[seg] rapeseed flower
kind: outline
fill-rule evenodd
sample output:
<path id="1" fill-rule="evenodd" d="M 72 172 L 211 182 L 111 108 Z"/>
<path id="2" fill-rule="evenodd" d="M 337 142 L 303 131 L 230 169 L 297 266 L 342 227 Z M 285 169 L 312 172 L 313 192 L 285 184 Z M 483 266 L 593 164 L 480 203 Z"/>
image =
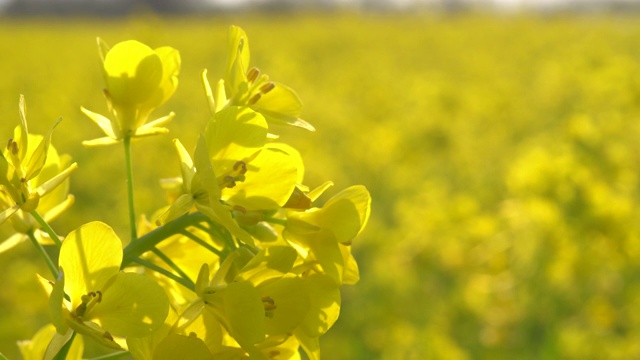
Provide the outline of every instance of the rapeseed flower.
<path id="1" fill-rule="evenodd" d="M 36 179 L 44 169 L 49 155 L 52 132 L 60 121 L 55 122 L 49 132 L 43 137 L 29 134 L 26 119 L 26 104 L 23 96 L 21 94 L 19 104 L 19 109 L 21 124 L 16 127 L 14 134 L 0 154 L 0 189 L 3 207 L 0 211 L 0 225 L 19 210 L 29 213 L 36 210 L 42 197 L 50 193 L 64 182 L 77 167 L 76 162 L 54 173 L 47 173 L 47 179 L 40 178 Z"/>
<path id="2" fill-rule="evenodd" d="M 169 303 L 164 290 L 151 279 L 142 274 L 120 272 L 123 254 L 121 241 L 110 227 L 101 222 L 90 222 L 71 232 L 62 244 L 59 259 L 60 275 L 51 288 L 49 303 L 52 321 L 59 334 L 66 334 L 70 329 L 111 348 L 121 348 L 114 337 L 142 337 L 150 334 L 162 325 L 168 313 Z"/>
<path id="3" fill-rule="evenodd" d="M 112 119 L 84 108 L 80 109 L 102 129 L 106 136 L 101 138 L 83 142 L 86 146 L 113 144 L 127 137 L 139 137 L 167 133 L 167 129 L 160 126 L 171 120 L 176 114 L 172 113 L 147 123 L 151 112 L 167 101 L 173 94 L 177 87 L 181 61 L 178 51 L 168 46 L 152 49 L 146 45 L 134 40 L 123 41 L 109 49 L 103 41 L 98 39 L 99 47 L 106 86 L 104 93 Z"/>

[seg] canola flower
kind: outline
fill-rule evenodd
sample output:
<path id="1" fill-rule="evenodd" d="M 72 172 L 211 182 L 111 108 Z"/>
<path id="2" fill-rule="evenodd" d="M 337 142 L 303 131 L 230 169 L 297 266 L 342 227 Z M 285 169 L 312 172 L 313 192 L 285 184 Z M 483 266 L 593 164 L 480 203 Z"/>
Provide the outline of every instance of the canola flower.
<path id="1" fill-rule="evenodd" d="M 83 142 L 86 146 L 101 145 L 109 145 L 130 137 L 140 137 L 167 133 L 168 129 L 161 126 L 172 120 L 175 115 L 174 112 L 147 123 L 151 112 L 164 103 L 172 96 L 177 87 L 181 61 L 178 51 L 170 47 L 161 47 L 154 50 L 146 45 L 134 40 L 121 42 L 110 48 L 100 39 L 98 39 L 101 60 L 103 65 L 103 74 L 106 85 L 104 93 L 111 119 L 81 107 L 82 112 L 99 126 L 106 136 L 101 138 Z"/>
<path id="2" fill-rule="evenodd" d="M 5 208 L 0 214 L 0 225 L 19 210 L 32 213 L 37 208 L 41 198 L 50 193 L 67 179 L 71 173 L 77 168 L 77 164 L 73 163 L 53 176 L 42 182 L 34 180 L 41 172 L 46 164 L 53 130 L 59 124 L 60 120 L 55 123 L 47 135 L 41 138 L 37 146 L 33 147 L 35 138 L 31 135 L 31 143 L 28 130 L 26 116 L 26 104 L 23 96 L 21 95 L 19 105 L 21 123 L 16 127 L 13 137 L 8 140 L 6 147 L 2 150 L 0 164 L 0 190 L 4 195 Z M 39 185 L 35 185 L 37 181 Z"/>
<path id="3" fill-rule="evenodd" d="M 204 71 L 202 78 L 211 116 L 192 153 L 177 139 L 172 140 L 179 162 L 180 177 L 161 180 L 169 198 L 168 204 L 154 213 L 152 222 L 135 214 L 130 139 L 168 132 L 160 126 L 172 118 L 173 114 L 148 122 L 151 112 L 168 100 L 176 89 L 181 55 L 171 47 L 152 48 L 131 39 L 109 47 L 99 39 L 99 48 L 106 85 L 105 94 L 111 119 L 83 108 L 83 112 L 104 130 L 106 137 L 84 142 L 85 146 L 125 143 L 131 240 L 125 248 L 111 227 L 100 221 L 88 222 L 57 241 L 59 256 L 56 266 L 38 241 L 32 241 L 50 267 L 53 279 L 39 278 L 47 294 L 52 326 L 44 327 L 32 340 L 20 343 L 24 356 L 51 359 L 82 357 L 82 346 L 89 341 L 116 350 L 115 357 L 127 353 L 136 359 L 215 358 L 245 359 L 300 359 L 302 350 L 310 360 L 320 359 L 320 339 L 338 319 L 341 306 L 341 286 L 359 281 L 358 267 L 351 252 L 351 243 L 367 223 L 372 199 L 364 186 L 350 186 L 320 206 L 316 203 L 319 196 L 333 184 L 329 181 L 312 191 L 304 183 L 304 161 L 296 149 L 274 136 L 273 124 L 291 125 L 309 130 L 315 129 L 300 117 L 302 104 L 294 91 L 249 67 L 249 41 L 241 27 L 230 27 L 228 68 L 213 94 Z M 51 134 L 45 136 L 36 150 L 26 151 L 28 139 L 25 116 L 3 156 L 7 176 L 0 189 L 0 203 L 6 207 L 2 216 L 15 218 L 16 238 L 25 232 L 33 236 L 39 228 L 25 215 L 38 209 L 46 214 L 36 224 L 44 227 L 72 202 L 66 178 L 74 167 L 63 169 L 66 163 L 49 145 Z M 38 179 L 60 171 L 52 183 Z M 39 199 L 57 187 L 47 203 Z"/>
<path id="4" fill-rule="evenodd" d="M 58 333 L 62 335 L 67 334 L 70 330 L 91 338 L 105 346 L 120 349 L 114 337 L 119 336 L 141 337 L 153 333 L 163 322 L 167 315 L 169 304 L 163 289 L 150 279 L 141 274 L 119 271 L 122 260 L 122 245 L 120 240 L 108 225 L 98 222 L 90 222 L 69 233 L 62 245 L 59 259 L 60 277 L 51 285 L 49 301 L 52 321 Z"/>

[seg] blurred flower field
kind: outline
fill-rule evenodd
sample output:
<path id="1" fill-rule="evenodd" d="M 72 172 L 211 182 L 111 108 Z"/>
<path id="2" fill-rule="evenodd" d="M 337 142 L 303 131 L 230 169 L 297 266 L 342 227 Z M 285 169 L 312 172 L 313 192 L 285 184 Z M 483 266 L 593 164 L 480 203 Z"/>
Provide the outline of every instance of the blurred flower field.
<path id="1" fill-rule="evenodd" d="M 3 19 L 0 23 L 0 115 L 0 133 L 6 136 L 19 120 L 16 105 L 20 93 L 28 98 L 31 129 L 42 134 L 57 117 L 64 117 L 53 138 L 59 152 L 72 153 L 79 166 L 70 188 L 78 201 L 55 225 L 61 234 L 92 220 L 106 221 L 121 235 L 127 231 L 125 174 L 104 169 L 120 169 L 121 153 L 108 148 L 82 148 L 80 142 L 100 135 L 80 111 L 80 105 L 105 112 L 95 39 L 98 35 L 110 44 L 132 38 L 153 46 L 169 45 L 180 50 L 183 60 L 178 91 L 159 112 L 176 111 L 170 134 L 133 144 L 139 212 L 149 214 L 166 202 L 158 178 L 179 175 L 171 139 L 177 137 L 191 149 L 209 116 L 198 76 L 203 67 L 216 74 L 224 71 L 226 30 L 233 23 L 252 33 L 252 59 L 297 90 L 305 105 L 303 115 L 318 131 L 300 137 L 300 130 L 284 128 L 279 132 L 306 156 L 314 156 L 305 180 L 312 188 L 331 178 L 339 188 L 358 182 L 369 188 L 373 200 L 370 224 L 352 245 L 362 273 L 359 285 L 345 288 L 340 319 L 321 341 L 324 359 L 640 359 L 640 63 L 640 23 L 637 16 L 552 16 L 361 14 L 273 14 L 267 15 L 235 14 L 215 17 L 167 18 L 143 15 L 122 19 Z M 16 340 L 29 338 L 48 321 L 46 296 L 38 287 L 34 274 L 48 271 L 28 243 L 0 256 L 3 289 L 0 293 L 0 351 L 11 359 L 19 358 Z M 1 236 L 11 235 L 6 224 Z"/>

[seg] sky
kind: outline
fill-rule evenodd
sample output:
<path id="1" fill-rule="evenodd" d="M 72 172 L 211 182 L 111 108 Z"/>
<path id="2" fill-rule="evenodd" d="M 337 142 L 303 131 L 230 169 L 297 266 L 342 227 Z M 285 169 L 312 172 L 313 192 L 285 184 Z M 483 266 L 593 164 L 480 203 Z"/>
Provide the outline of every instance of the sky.
<path id="1" fill-rule="evenodd" d="M 470 3 L 487 4 L 505 8 L 510 8 L 517 9 L 523 7 L 551 7 L 565 4 L 569 2 L 574 3 L 586 2 L 593 3 L 593 2 L 606 3 L 613 0 L 461 0 Z M 218 5 L 229 7 L 254 4 L 266 3 L 274 0 L 201 0 L 203 1 Z M 414 4 L 426 4 L 434 2 L 440 2 L 448 0 L 374 0 L 377 2 L 383 1 L 395 7 L 402 8 Z M 352 5 L 360 3 L 365 3 L 373 0 L 323 0 L 334 3 L 338 5 Z M 640 4 L 640 0 L 614 0 L 618 2 L 624 2 Z M 7 4 L 10 0 L 0 0 L 0 7 Z M 93 1 L 107 2 L 112 0 L 95 0 Z M 57 0 L 38 0 L 43 1 L 55 2 Z M 306 0 L 297 0 L 303 2 Z"/>

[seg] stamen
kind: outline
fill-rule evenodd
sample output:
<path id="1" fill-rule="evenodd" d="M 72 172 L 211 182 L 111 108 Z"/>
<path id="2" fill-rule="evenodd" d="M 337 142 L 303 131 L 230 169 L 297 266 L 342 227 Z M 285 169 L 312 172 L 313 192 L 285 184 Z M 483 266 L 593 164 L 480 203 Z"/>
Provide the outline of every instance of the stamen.
<path id="1" fill-rule="evenodd" d="M 13 141 L 11 143 L 11 149 L 10 149 L 13 155 L 17 155 L 19 151 L 17 142 Z"/>
<path id="2" fill-rule="evenodd" d="M 261 97 L 261 93 L 257 93 L 249 99 L 248 104 L 249 105 L 253 105 L 259 101 Z"/>
<path id="3" fill-rule="evenodd" d="M 260 91 L 262 94 L 266 94 L 275 88 L 275 84 L 272 82 L 268 82 L 260 87 Z"/>
<path id="4" fill-rule="evenodd" d="M 231 208 L 235 211 L 242 213 L 242 214 L 246 214 L 247 212 L 247 210 L 243 207 L 239 205 L 235 205 Z"/>
<path id="5" fill-rule="evenodd" d="M 222 182 L 220 185 L 222 187 L 228 188 L 232 188 L 236 186 L 235 178 L 229 175 L 227 175 L 223 177 Z"/>
<path id="6" fill-rule="evenodd" d="M 238 161 L 233 165 L 233 169 L 237 174 L 242 175 L 246 174 L 247 170 L 247 166 L 245 162 L 243 161 Z"/>
<path id="7" fill-rule="evenodd" d="M 277 308 L 273 299 L 268 296 L 264 297 L 261 300 L 263 303 L 265 310 L 272 311 L 270 310 L 274 310 Z"/>
<path id="8" fill-rule="evenodd" d="M 277 308 L 273 299 L 268 296 L 261 298 L 264 308 L 265 312 L 265 316 L 269 318 L 273 318 L 274 314 L 274 310 Z"/>
<path id="9" fill-rule="evenodd" d="M 247 80 L 249 83 L 253 83 L 258 77 L 260 73 L 260 71 L 258 68 L 252 67 L 254 68 L 250 68 L 247 72 Z"/>

